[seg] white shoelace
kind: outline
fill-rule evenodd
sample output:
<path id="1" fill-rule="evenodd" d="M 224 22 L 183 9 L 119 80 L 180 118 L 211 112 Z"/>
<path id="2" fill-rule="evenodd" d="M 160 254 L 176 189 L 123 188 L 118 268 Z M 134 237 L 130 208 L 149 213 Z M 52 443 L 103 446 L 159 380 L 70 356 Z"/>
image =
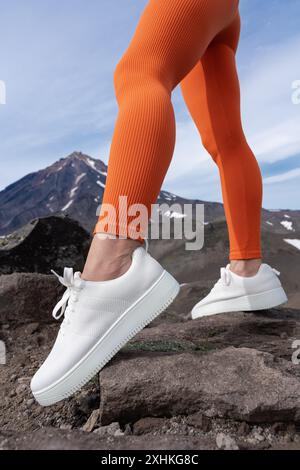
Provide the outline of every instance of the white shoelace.
<path id="1" fill-rule="evenodd" d="M 62 324 L 62 327 L 70 323 L 70 319 L 69 315 L 74 311 L 74 306 L 78 299 L 78 293 L 82 288 L 82 283 L 80 278 L 74 278 L 73 268 L 65 268 L 63 277 L 58 275 L 54 270 L 50 270 L 58 279 L 62 285 L 68 288 L 64 293 L 62 297 L 56 305 L 53 310 L 52 314 L 55 319 L 58 320 L 64 315 L 64 320 Z"/>
<path id="2" fill-rule="evenodd" d="M 213 290 L 218 286 L 221 284 L 224 286 L 230 286 L 232 279 L 231 273 L 228 267 L 222 267 L 220 270 L 220 278 L 215 284 L 212 290 Z"/>
<path id="3" fill-rule="evenodd" d="M 220 271 L 220 277 L 223 284 L 223 285 L 228 286 L 231 284 L 232 278 L 230 270 L 227 268 L 222 267 Z"/>

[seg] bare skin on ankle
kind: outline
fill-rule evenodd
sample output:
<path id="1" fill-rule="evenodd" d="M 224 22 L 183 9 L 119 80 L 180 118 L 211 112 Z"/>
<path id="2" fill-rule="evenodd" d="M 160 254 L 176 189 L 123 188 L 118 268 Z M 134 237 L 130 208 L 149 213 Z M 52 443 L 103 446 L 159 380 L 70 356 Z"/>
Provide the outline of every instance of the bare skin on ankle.
<path id="1" fill-rule="evenodd" d="M 97 282 L 111 280 L 121 276 L 128 270 L 131 264 L 133 251 L 142 244 L 132 239 L 125 239 L 113 238 L 107 234 L 96 234 L 93 239 L 81 278 L 84 280 Z M 243 277 L 251 277 L 256 275 L 262 263 L 262 259 L 253 259 L 249 260 L 232 260 L 230 263 L 230 270 L 236 274 Z"/>
<path id="2" fill-rule="evenodd" d="M 230 264 L 230 270 L 236 274 L 243 277 L 251 277 L 256 275 L 257 274 L 262 263 L 262 259 L 252 259 L 250 260 L 232 260 Z"/>
<path id="3" fill-rule="evenodd" d="M 124 274 L 129 268 L 131 264 L 133 251 L 142 244 L 134 240 L 114 238 L 106 234 L 96 234 L 93 239 L 81 278 L 88 281 L 105 281 L 115 279 Z"/>

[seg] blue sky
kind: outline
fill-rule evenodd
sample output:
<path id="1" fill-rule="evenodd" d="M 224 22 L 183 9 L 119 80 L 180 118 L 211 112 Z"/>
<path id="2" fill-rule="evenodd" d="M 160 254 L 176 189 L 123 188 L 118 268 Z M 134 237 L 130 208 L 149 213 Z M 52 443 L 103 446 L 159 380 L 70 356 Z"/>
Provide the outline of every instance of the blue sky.
<path id="1" fill-rule="evenodd" d="M 117 109 L 113 86 L 113 69 L 126 48 L 147 0 L 0 0 L 0 80 L 5 81 L 7 92 L 6 105 L 0 105 L 0 189 L 28 173 L 40 169 L 75 150 L 80 150 L 107 162 Z M 300 209 L 300 106 L 292 103 L 292 83 L 300 78 L 300 0 L 241 0 L 242 32 L 238 55 L 238 64 L 241 81 L 243 120 L 248 139 L 260 163 L 265 181 L 264 206 L 268 208 L 289 208 Z M 198 134 L 177 88 L 173 95 L 177 124 L 177 140 L 175 154 L 163 188 L 183 196 L 211 200 L 221 200 L 217 169 L 202 147 Z"/>

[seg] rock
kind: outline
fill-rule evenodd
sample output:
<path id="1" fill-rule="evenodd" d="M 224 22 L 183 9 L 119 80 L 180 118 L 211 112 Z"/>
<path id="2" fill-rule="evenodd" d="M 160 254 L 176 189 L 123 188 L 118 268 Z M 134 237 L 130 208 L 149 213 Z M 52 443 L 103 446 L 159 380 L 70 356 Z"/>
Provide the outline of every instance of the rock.
<path id="1" fill-rule="evenodd" d="M 283 437 L 284 442 L 288 443 L 293 442 L 293 438 L 290 434 L 286 433 Z"/>
<path id="2" fill-rule="evenodd" d="M 237 444 L 239 448 L 239 450 L 253 451 L 254 450 L 258 451 L 261 450 L 265 450 L 270 448 L 271 444 L 265 441 L 261 442 L 254 441 L 248 441 L 242 440 L 244 441 L 238 441 Z"/>
<path id="3" fill-rule="evenodd" d="M 27 335 L 31 335 L 37 332 L 39 328 L 39 323 L 37 322 L 33 322 L 35 323 L 31 323 L 26 326 L 25 332 Z"/>
<path id="4" fill-rule="evenodd" d="M 270 354 L 261 352 L 253 349 L 229 347 L 221 351 L 215 351 L 205 354 L 190 353 L 174 354 L 133 354 L 111 362 L 100 374 L 101 399 L 100 408 L 100 420 L 102 425 L 117 421 L 123 423 L 133 422 L 146 416 L 165 417 L 200 412 L 209 417 L 218 417 L 255 423 L 283 421 L 287 422 L 300 421 L 300 378 L 292 375 L 293 370 L 287 361 L 276 359 Z"/>
<path id="5" fill-rule="evenodd" d="M 31 407 L 35 402 L 35 400 L 33 399 L 28 399 L 26 402 L 26 406 L 29 407 Z"/>
<path id="6" fill-rule="evenodd" d="M 1 298 L 0 311 L 1 320 L 13 322 L 18 324 L 25 323 L 36 324 L 39 322 L 45 322 L 54 321 L 51 314 L 53 307 L 62 295 L 64 288 L 58 284 L 57 279 L 52 275 L 15 273 L 10 275 L 0 275 L 0 294 Z"/>
<path id="7" fill-rule="evenodd" d="M 276 357 L 285 358 L 290 362 L 291 354 L 291 345 L 294 337 L 300 337 L 300 319 L 298 311 L 292 310 L 275 310 L 256 313 L 249 312 L 245 313 L 241 312 L 205 317 L 195 321 L 165 322 L 159 323 L 154 326 L 145 329 L 134 338 L 124 350 L 175 352 L 181 352 L 197 350 L 204 352 L 223 348 L 227 346 L 245 347 L 271 353 Z M 282 329 L 286 331 L 290 340 L 283 339 L 279 336 Z"/>
<path id="8" fill-rule="evenodd" d="M 169 435 L 161 436 L 153 436 L 148 434 L 143 436 L 120 436 L 116 437 L 109 435 L 102 437 L 97 433 L 88 433 L 72 429 L 71 431 L 48 427 L 44 427 L 33 432 L 0 431 L 0 444 L 3 450 L 106 450 L 159 450 L 211 450 L 215 447 L 212 439 L 180 436 Z"/>
<path id="9" fill-rule="evenodd" d="M 96 426 L 97 423 L 99 418 L 99 410 L 94 410 L 90 416 L 88 420 L 83 427 L 83 431 L 88 432 L 92 432 Z"/>
<path id="10" fill-rule="evenodd" d="M 19 395 L 23 394 L 28 388 L 29 387 L 25 384 L 21 384 L 17 386 L 16 390 L 16 394 Z"/>
<path id="11" fill-rule="evenodd" d="M 129 424 L 126 424 L 124 431 L 124 435 L 132 435 L 133 433 L 131 424 L 127 423 Z"/>
<path id="12" fill-rule="evenodd" d="M 80 226 L 77 222 L 64 216 L 52 216 L 34 220 L 19 230 L 9 235 L 8 239 L 8 243 L 5 247 L 0 249 L 0 273 L 9 274 L 16 272 L 31 272 L 47 274 L 53 269 L 62 272 L 64 266 L 70 266 L 75 268 L 75 270 L 81 270 L 84 264 L 86 252 L 88 248 L 90 237 L 87 231 Z"/>
<path id="13" fill-rule="evenodd" d="M 253 433 L 253 437 L 256 441 L 260 442 L 263 442 L 265 439 L 265 437 L 259 432 L 255 432 Z"/>
<path id="14" fill-rule="evenodd" d="M 296 426 L 294 423 L 290 423 L 290 425 L 289 423 L 286 429 L 287 433 L 293 437 L 295 436 L 293 435 L 295 435 L 297 431 Z"/>
<path id="15" fill-rule="evenodd" d="M 19 377 L 17 380 L 18 383 L 21 384 L 29 384 L 29 383 L 31 379 L 32 378 L 28 377 L 24 376 L 25 377 Z"/>
<path id="16" fill-rule="evenodd" d="M 123 433 L 121 429 L 119 423 L 115 422 L 108 425 L 99 427 L 93 432 L 101 437 L 110 436 L 121 436 L 125 434 Z"/>
<path id="17" fill-rule="evenodd" d="M 72 425 L 68 424 L 61 424 L 60 427 L 60 429 L 65 430 L 72 430 Z"/>
<path id="18" fill-rule="evenodd" d="M 218 433 L 216 437 L 216 444 L 219 449 L 228 450 L 239 450 L 239 448 L 235 440 L 231 437 L 230 436 L 223 433 Z"/>
<path id="19" fill-rule="evenodd" d="M 80 396 L 80 401 L 78 396 L 78 401 L 79 399 L 78 407 L 79 411 L 83 413 L 84 415 L 88 416 L 96 409 L 94 408 L 99 409 L 100 400 L 99 393 L 88 393 Z"/>
<path id="20" fill-rule="evenodd" d="M 205 432 L 209 432 L 211 428 L 211 422 L 209 418 L 201 413 L 195 413 L 195 414 L 188 416 L 186 421 L 188 425 L 192 426 L 196 428 L 200 429 Z"/>
<path id="21" fill-rule="evenodd" d="M 276 422 L 278 423 L 274 423 L 271 428 L 272 433 L 276 434 L 284 430 L 285 430 L 286 427 L 284 423 L 282 423 Z"/>
<path id="22" fill-rule="evenodd" d="M 237 434 L 240 436 L 244 436 L 248 435 L 250 431 L 250 427 L 249 427 L 248 423 L 244 422 L 240 424 L 238 430 Z"/>
<path id="23" fill-rule="evenodd" d="M 135 422 L 133 427 L 133 431 L 135 435 L 140 435 L 149 433 L 154 431 L 162 427 L 167 421 L 165 418 L 146 417 Z"/>

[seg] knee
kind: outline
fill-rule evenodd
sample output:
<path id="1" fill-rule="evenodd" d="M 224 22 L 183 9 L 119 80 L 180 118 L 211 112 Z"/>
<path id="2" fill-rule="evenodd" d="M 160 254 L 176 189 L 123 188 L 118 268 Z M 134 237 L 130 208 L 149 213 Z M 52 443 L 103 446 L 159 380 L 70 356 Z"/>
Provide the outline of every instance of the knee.
<path id="1" fill-rule="evenodd" d="M 218 155 L 219 154 L 217 145 L 212 133 L 208 132 L 207 133 L 203 133 L 201 136 L 202 144 L 203 146 L 215 162 L 217 161 Z"/>
<path id="2" fill-rule="evenodd" d="M 237 124 L 235 128 L 227 129 L 227 132 L 213 132 L 209 130 L 202 132 L 201 136 L 203 145 L 206 150 L 217 164 L 220 158 L 228 160 L 233 160 L 243 153 L 245 148 L 248 146 L 245 136 L 241 127 Z"/>

